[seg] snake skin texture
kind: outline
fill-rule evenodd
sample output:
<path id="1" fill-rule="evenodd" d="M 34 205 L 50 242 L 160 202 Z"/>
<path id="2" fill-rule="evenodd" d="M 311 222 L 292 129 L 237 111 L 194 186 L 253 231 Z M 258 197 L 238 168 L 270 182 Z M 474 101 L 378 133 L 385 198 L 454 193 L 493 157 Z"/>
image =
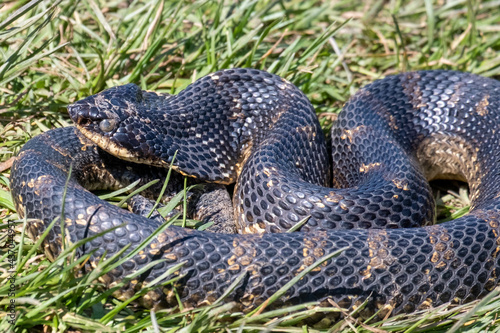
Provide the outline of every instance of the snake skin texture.
<path id="1" fill-rule="evenodd" d="M 233 199 L 235 217 L 239 230 L 258 234 L 216 234 L 171 226 L 161 233 L 139 254 L 110 273 L 103 281 L 108 287 L 156 259 L 164 259 L 139 280 L 131 281 L 114 295 L 124 299 L 174 265 L 184 263 L 175 275 L 182 276 L 175 283 L 152 291 L 140 300 L 147 307 L 173 306 L 177 304 L 172 288 L 178 292 L 184 305 L 195 307 L 215 301 L 239 275 L 245 275 L 240 285 L 224 300 L 244 311 L 255 308 L 299 273 L 325 255 L 344 248 L 341 254 L 324 262 L 303 277 L 269 308 L 312 301 L 328 306 L 334 302 L 343 308 L 354 309 L 367 302 L 358 315 L 368 317 L 378 311 L 379 316 L 413 311 L 447 303 L 460 304 L 482 297 L 497 285 L 500 271 L 500 166 L 500 84 L 494 80 L 454 71 L 423 71 L 406 73 L 376 81 L 360 90 L 344 107 L 332 129 L 333 171 L 331 175 L 324 138 L 313 108 L 303 93 L 286 80 L 262 71 L 246 69 L 232 69 L 211 74 L 197 81 L 173 97 L 142 91 L 135 84 L 116 87 L 82 100 L 69 107 L 70 115 L 79 131 L 106 151 L 126 160 L 174 168 L 183 174 L 211 182 L 236 183 Z M 59 215 L 68 167 L 72 160 L 75 175 L 85 168 L 81 157 L 89 153 L 74 140 L 60 140 L 62 129 L 32 139 L 21 151 L 12 169 L 12 192 L 18 211 L 36 220 L 29 228 L 32 237 L 40 236 L 46 225 Z M 101 200 L 83 188 L 87 180 L 74 176 L 69 181 L 65 204 L 66 235 L 72 243 L 111 228 L 118 228 L 89 243 L 83 251 L 96 250 L 89 265 L 94 265 L 105 252 L 111 256 L 130 242 L 134 248 L 162 224 L 127 212 Z M 471 209 L 468 215 L 434 226 L 434 202 L 426 179 L 457 178 L 468 182 L 471 194 Z M 307 223 L 296 233 L 273 233 L 287 229 L 310 215 Z"/>

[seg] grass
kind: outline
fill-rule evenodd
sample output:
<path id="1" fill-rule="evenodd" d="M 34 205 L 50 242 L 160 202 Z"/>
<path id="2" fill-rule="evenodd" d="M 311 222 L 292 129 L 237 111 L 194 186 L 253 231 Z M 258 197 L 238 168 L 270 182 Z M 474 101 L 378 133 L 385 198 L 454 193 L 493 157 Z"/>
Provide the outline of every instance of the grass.
<path id="1" fill-rule="evenodd" d="M 497 329 L 500 301 L 497 291 L 479 303 L 448 309 L 444 307 L 421 313 L 395 317 L 370 324 L 347 317 L 338 323 L 321 322 L 323 328 L 302 326 L 300 320 L 322 310 L 310 304 L 261 313 L 251 316 L 231 312 L 230 305 L 218 304 L 209 307 L 180 311 L 164 310 L 154 313 L 115 299 L 99 291 L 95 278 L 110 268 L 111 263 L 103 263 L 98 271 L 76 279 L 71 270 L 85 259 L 73 259 L 71 246 L 53 263 L 39 251 L 39 244 L 30 240 L 22 233 L 25 221 L 18 221 L 9 192 L 9 169 L 12 158 L 31 137 L 56 127 L 72 125 L 65 108 L 69 103 L 112 86 L 133 82 L 147 89 L 176 94 L 197 78 L 219 69 L 239 66 L 265 69 L 289 79 L 306 93 L 315 106 L 325 131 L 346 100 L 361 86 L 383 76 L 409 70 L 436 68 L 462 70 L 492 77 L 500 75 L 500 1 L 455 0 L 446 2 L 426 0 L 404 1 L 400 0 L 336 1 L 285 0 L 269 1 L 170 1 L 30 0 L 0 2 L 0 214 L 2 235 L 6 235 L 8 222 L 16 223 L 15 250 L 18 256 L 16 301 L 18 317 L 15 328 L 7 322 L 8 296 L 0 299 L 0 331 L 36 332 L 49 331 L 152 332 L 265 331 L 288 332 L 343 331 L 374 332 L 408 332 L 460 330 L 480 331 Z M 447 193 L 440 197 L 444 220 L 463 213 Z M 2 252 L 0 264 L 0 295 L 7 296 L 9 264 L 6 253 Z M 6 237 L 1 237 L 0 246 L 5 247 Z"/>

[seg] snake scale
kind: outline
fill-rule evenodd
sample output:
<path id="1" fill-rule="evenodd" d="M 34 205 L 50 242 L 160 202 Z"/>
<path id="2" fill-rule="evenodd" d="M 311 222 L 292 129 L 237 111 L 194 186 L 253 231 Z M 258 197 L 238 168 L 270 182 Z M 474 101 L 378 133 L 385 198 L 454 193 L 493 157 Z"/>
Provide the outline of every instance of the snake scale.
<path id="1" fill-rule="evenodd" d="M 359 315 L 411 312 L 448 303 L 460 304 L 480 298 L 496 287 L 500 274 L 500 152 L 500 83 L 495 80 L 456 71 L 417 71 L 387 77 L 365 86 L 346 103 L 331 131 L 333 166 L 329 160 L 324 136 L 311 103 L 298 88 L 278 76 L 252 69 L 229 69 L 204 76 L 173 97 L 144 91 L 132 84 L 112 88 L 74 103 L 68 109 L 75 126 L 51 131 L 30 140 L 19 154 L 11 173 L 12 194 L 19 212 L 34 220 L 29 227 L 31 237 L 38 237 L 50 222 L 61 214 L 61 203 L 70 164 L 74 169 L 68 184 L 64 211 L 66 234 L 72 243 L 113 227 L 117 228 L 87 244 L 79 253 L 95 249 L 90 265 L 94 265 L 105 252 L 110 257 L 129 243 L 133 249 L 157 229 L 160 223 L 125 211 L 101 200 L 83 188 L 101 173 L 110 172 L 89 167 L 97 162 L 118 167 L 115 157 L 105 157 L 103 150 L 125 160 L 129 171 L 136 162 L 163 168 L 170 165 L 182 174 L 211 182 L 226 184 L 236 182 L 233 199 L 236 223 L 241 232 L 254 234 L 219 234 L 171 226 L 157 236 L 143 251 L 104 277 L 103 281 L 109 288 L 125 276 L 158 259 L 164 260 L 114 294 L 123 300 L 173 266 L 182 262 L 182 266 L 173 276 L 181 276 L 175 283 L 149 293 L 140 300 L 147 307 L 175 306 L 174 287 L 185 306 L 194 307 L 214 302 L 242 273 L 244 278 L 226 300 L 245 312 L 255 308 L 307 267 L 329 253 L 345 248 L 341 254 L 322 263 L 304 276 L 269 308 L 313 301 L 325 306 L 335 303 L 348 310 L 364 305 Z M 434 226 L 434 202 L 427 179 L 452 178 L 468 181 L 472 206 L 466 216 Z M 54 257 L 60 250 L 56 227 L 46 243 L 47 252 Z M 282 233 L 309 215 L 308 221 L 299 232 Z"/>

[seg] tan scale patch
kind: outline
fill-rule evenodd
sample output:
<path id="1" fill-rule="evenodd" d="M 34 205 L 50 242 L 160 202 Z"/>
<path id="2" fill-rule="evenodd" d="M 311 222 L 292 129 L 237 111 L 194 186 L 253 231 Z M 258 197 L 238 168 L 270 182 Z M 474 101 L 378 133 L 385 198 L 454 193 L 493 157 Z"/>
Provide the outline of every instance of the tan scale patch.
<path id="1" fill-rule="evenodd" d="M 373 101 L 372 102 L 374 106 L 376 105 L 375 109 L 378 115 L 379 115 L 386 120 L 386 121 L 392 129 L 397 130 L 398 128 L 396 120 L 391 111 L 384 107 L 384 105 L 382 101 L 376 98 L 376 96 L 372 96 Z M 370 96 L 371 94 L 368 90 L 362 89 L 356 94 L 357 99 L 358 98 L 363 98 L 366 96 Z"/>
<path id="2" fill-rule="evenodd" d="M 325 253 L 324 249 L 320 248 L 315 248 L 313 251 L 314 256 L 318 257 L 319 258 L 325 255 Z"/>
<path id="3" fill-rule="evenodd" d="M 297 273 L 299 273 L 308 267 L 312 265 L 320 258 L 326 253 L 323 248 L 325 243 L 325 234 L 321 233 L 314 236 L 308 235 L 305 237 L 303 239 L 304 248 L 302 249 L 303 255 L 303 261 L 302 265 L 298 268 Z M 318 266 L 311 270 L 315 272 L 321 271 L 322 267 L 326 267 L 327 262 L 323 262 Z"/>
<path id="4" fill-rule="evenodd" d="M 87 225 L 87 220 L 85 219 L 79 219 L 81 218 L 75 220 L 75 222 L 76 224 L 84 226 Z"/>
<path id="5" fill-rule="evenodd" d="M 235 264 L 236 264 L 237 257 L 235 256 L 237 255 L 232 255 L 228 260 L 227 262 L 229 266 L 231 266 Z"/>
<path id="6" fill-rule="evenodd" d="M 341 202 L 339 205 L 339 207 L 343 210 L 347 210 L 345 211 L 349 210 L 349 208 L 344 202 Z"/>
<path id="7" fill-rule="evenodd" d="M 306 125 L 306 126 L 297 127 L 295 128 L 298 133 L 302 132 L 307 134 L 307 138 L 310 142 L 309 143 L 312 147 L 313 143 L 312 140 L 315 138 L 317 133 L 316 132 L 315 127 L 310 125 Z"/>
<path id="8" fill-rule="evenodd" d="M 419 109 L 428 105 L 422 101 L 422 92 L 418 83 L 420 76 L 417 72 L 411 72 L 407 73 L 407 77 L 411 77 L 411 80 L 405 79 L 407 80 L 402 80 L 403 91 L 408 98 L 414 109 Z"/>
<path id="9" fill-rule="evenodd" d="M 461 82 L 457 82 L 454 87 L 454 91 L 452 95 L 450 97 L 449 101 L 447 101 L 448 106 L 455 106 L 453 105 L 460 101 L 460 95 L 462 92 L 462 88 L 464 85 L 465 84 Z"/>
<path id="10" fill-rule="evenodd" d="M 408 183 L 406 180 L 394 179 L 392 181 L 397 188 L 400 189 L 404 189 L 402 190 L 407 191 L 409 190 Z"/>
<path id="11" fill-rule="evenodd" d="M 435 249 L 439 252 L 444 252 L 444 251 L 446 248 L 446 244 L 442 242 L 440 242 L 436 244 Z"/>
<path id="12" fill-rule="evenodd" d="M 227 269 L 232 270 L 238 270 L 240 269 L 240 265 L 236 264 L 232 265 Z"/>
<path id="13" fill-rule="evenodd" d="M 397 130 L 399 129 L 398 125 L 397 127 L 396 118 L 391 114 L 388 115 L 389 119 L 389 125 L 392 129 Z"/>
<path id="14" fill-rule="evenodd" d="M 251 307 L 253 304 L 254 299 L 255 297 L 254 295 L 250 293 L 247 293 L 243 295 L 243 296 L 240 300 L 241 303 L 247 308 Z"/>
<path id="15" fill-rule="evenodd" d="M 304 261 L 304 265 L 308 266 L 312 265 L 315 261 L 315 257 L 313 251 L 315 247 L 315 243 L 310 239 L 308 237 L 304 237 L 303 240 L 304 246 L 303 251 Z"/>
<path id="16" fill-rule="evenodd" d="M 436 268 L 441 268 L 446 267 L 446 263 L 443 261 L 439 262 L 436 266 Z"/>
<path id="17" fill-rule="evenodd" d="M 366 126 L 362 125 L 361 125 L 351 129 L 343 129 L 343 132 L 341 136 L 339 137 L 343 140 L 344 140 L 348 139 L 350 143 L 352 143 L 355 136 L 361 131 L 366 129 Z"/>
<path id="18" fill-rule="evenodd" d="M 343 196 L 332 191 L 330 191 L 328 195 L 325 196 L 326 201 L 328 202 L 337 203 L 341 201 L 344 197 Z"/>
<path id="19" fill-rule="evenodd" d="M 449 250 L 445 252 L 444 253 L 443 258 L 447 260 L 451 260 L 453 259 L 455 255 L 454 251 L 450 249 L 451 250 Z"/>
<path id="20" fill-rule="evenodd" d="M 433 253 L 431 257 L 431 261 L 432 263 L 436 263 L 439 259 L 439 256 L 438 252 L 433 252 Z"/>
<path id="21" fill-rule="evenodd" d="M 300 126 L 295 128 L 297 132 L 314 133 L 315 131 L 314 127 L 310 125 L 306 125 L 304 126 Z"/>
<path id="22" fill-rule="evenodd" d="M 382 269 L 386 270 L 396 262 L 396 258 L 391 255 L 388 246 L 388 239 L 387 230 L 383 229 L 369 229 L 367 239 L 369 250 L 370 263 L 367 265 L 366 269 L 360 271 L 360 274 L 363 275 L 363 279 L 371 278 L 373 269 Z M 394 302 L 394 298 L 400 294 L 400 288 L 393 280 L 392 282 L 395 288 L 387 302 L 392 306 Z"/>
<path id="23" fill-rule="evenodd" d="M 29 179 L 31 180 L 27 183 L 28 187 L 38 189 L 43 185 L 46 184 L 50 184 L 53 182 L 53 178 L 47 175 L 40 175 L 36 180 L 34 179 Z"/>
<path id="24" fill-rule="evenodd" d="M 178 256 L 176 254 L 172 253 L 167 253 L 169 254 L 165 255 L 165 259 L 166 258 L 170 260 L 178 260 Z"/>
<path id="25" fill-rule="evenodd" d="M 162 233 L 157 236 L 158 243 L 159 242 L 161 244 L 165 243 L 168 239 L 168 236 L 164 233 Z M 171 250 L 171 248 L 168 249 Z"/>
<path id="26" fill-rule="evenodd" d="M 434 225 L 426 228 L 431 244 L 436 244 L 441 238 L 443 234 L 444 233 L 446 232 L 448 238 L 449 236 L 446 231 L 446 229 L 439 225 Z"/>
<path id="27" fill-rule="evenodd" d="M 239 176 L 241 172 L 244 165 L 245 165 L 253 150 L 253 140 L 244 144 L 241 148 L 241 154 L 236 164 L 235 162 L 235 171 L 237 176 Z"/>
<path id="28" fill-rule="evenodd" d="M 489 95 L 485 95 L 482 99 L 478 104 L 476 108 L 476 112 L 481 116 L 484 116 L 488 114 L 488 107 L 489 103 L 488 98 L 489 100 Z"/>
<path id="29" fill-rule="evenodd" d="M 241 265 L 246 266 L 250 265 L 252 263 L 253 259 L 253 257 L 247 256 L 243 256 L 239 261 Z"/>
<path id="30" fill-rule="evenodd" d="M 86 208 L 86 211 L 87 215 L 92 215 L 98 207 L 92 206 L 90 206 Z"/>
<path id="31" fill-rule="evenodd" d="M 434 245 L 434 251 L 431 256 L 430 261 L 435 264 L 435 268 L 442 268 L 448 265 L 448 262 L 454 257 L 454 253 L 452 249 L 446 250 L 447 248 L 446 242 L 448 242 L 451 238 L 451 237 L 446 229 L 439 225 L 428 226 L 427 230 L 430 243 Z M 429 272 L 425 273 L 429 275 Z"/>
<path id="32" fill-rule="evenodd" d="M 242 231 L 243 234 L 259 234 L 261 235 L 265 233 L 266 231 L 265 229 L 260 227 L 258 224 L 251 224 L 253 225 L 246 226 Z"/>
<path id="33" fill-rule="evenodd" d="M 371 277 L 371 273 L 372 267 L 371 265 L 367 265 L 367 268 L 363 270 L 360 271 L 360 273 L 363 277 L 363 279 L 366 279 Z"/>
<path id="34" fill-rule="evenodd" d="M 373 169 L 378 169 L 378 168 L 381 164 L 378 162 L 374 163 L 371 163 L 367 165 L 363 163 L 358 170 L 362 173 L 366 173 Z"/>
<path id="35" fill-rule="evenodd" d="M 433 303 L 432 299 L 428 298 L 418 307 L 419 310 L 430 309 L 432 307 L 432 303 Z"/>
<path id="36" fill-rule="evenodd" d="M 49 146 L 53 149 L 60 154 L 65 157 L 69 156 L 69 152 L 65 149 L 63 149 L 60 147 L 58 142 L 54 142 L 51 137 L 49 140 L 45 140 L 43 141 L 48 141 L 47 144 Z"/>
<path id="37" fill-rule="evenodd" d="M 386 269 L 395 262 L 395 258 L 391 256 L 387 248 L 388 244 L 387 231 L 382 229 L 369 229 L 368 232 L 368 236 L 367 241 L 369 249 L 370 263 L 368 264 L 366 269 L 361 271 L 361 273 L 364 277 L 364 279 L 371 277 L 372 269 Z"/>
<path id="38" fill-rule="evenodd" d="M 211 73 L 206 76 L 210 77 L 214 82 L 217 82 L 218 81 L 220 77 L 216 74 L 218 73 Z"/>
<path id="39" fill-rule="evenodd" d="M 256 255 L 256 251 L 252 242 L 245 240 L 241 240 L 239 241 L 235 238 L 233 241 L 233 255 L 229 258 L 227 262 L 230 270 L 237 270 L 242 266 L 249 266 L 253 261 Z"/>
<path id="40" fill-rule="evenodd" d="M 243 256 L 246 252 L 244 248 L 240 246 L 238 246 L 234 248 L 234 251 L 235 255 L 239 257 L 239 256 Z"/>
<path id="41" fill-rule="evenodd" d="M 325 206 L 322 202 L 318 202 L 315 204 L 318 208 L 321 208 L 319 209 L 325 208 Z"/>

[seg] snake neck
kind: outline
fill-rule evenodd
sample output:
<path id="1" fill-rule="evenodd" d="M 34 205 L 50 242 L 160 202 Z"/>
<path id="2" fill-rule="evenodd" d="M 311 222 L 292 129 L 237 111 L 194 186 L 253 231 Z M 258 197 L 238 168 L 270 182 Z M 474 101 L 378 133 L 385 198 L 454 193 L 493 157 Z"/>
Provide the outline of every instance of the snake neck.
<path id="1" fill-rule="evenodd" d="M 173 162 L 181 173 L 197 177 L 204 180 L 228 184 L 235 182 L 241 171 L 242 167 L 258 146 L 267 140 L 273 140 L 274 134 L 281 128 L 280 123 L 284 115 L 310 120 L 313 125 L 309 130 L 323 139 L 323 134 L 315 115 L 313 107 L 303 93 L 291 83 L 277 76 L 262 71 L 242 69 L 235 69 L 217 72 L 209 75 L 196 82 L 174 97 L 166 101 L 165 109 L 170 111 L 163 116 L 164 121 L 161 126 L 157 126 L 160 135 L 166 144 L 160 146 L 162 159 L 167 159 L 177 150 L 176 161 Z"/>

